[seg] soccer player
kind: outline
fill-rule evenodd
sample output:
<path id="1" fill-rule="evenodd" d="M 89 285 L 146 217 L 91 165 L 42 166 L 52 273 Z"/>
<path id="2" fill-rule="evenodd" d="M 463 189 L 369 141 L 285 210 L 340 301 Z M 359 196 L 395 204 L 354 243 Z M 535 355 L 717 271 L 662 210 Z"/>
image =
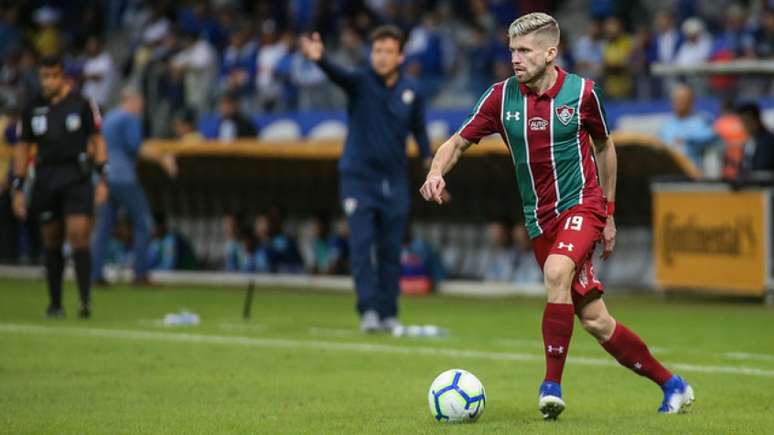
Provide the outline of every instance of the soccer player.
<path id="1" fill-rule="evenodd" d="M 694 399 L 692 388 L 680 377 L 674 375 L 657 361 L 640 338 L 609 314 L 602 298 L 603 286 L 593 275 L 592 254 L 597 241 L 603 240 L 602 258 L 606 259 L 614 250 L 616 231 L 614 217 L 617 162 L 615 148 L 608 131 L 603 103 L 598 86 L 592 81 L 566 72 L 555 66 L 560 30 L 555 18 L 543 13 L 531 13 L 516 19 L 509 27 L 509 45 L 514 76 L 493 85 L 485 92 L 459 130 L 438 149 L 425 182 L 420 191 L 424 199 L 442 204 L 446 185 L 443 176 L 450 171 L 467 148 L 489 134 L 499 133 L 509 150 L 514 164 L 528 232 L 533 241 L 534 254 L 543 271 L 547 298 L 542 323 L 546 368 L 545 378 L 539 389 L 539 409 L 545 419 L 555 419 L 565 408 L 560 383 L 573 329 L 573 316 L 577 315 L 582 325 L 619 363 L 654 382 L 662 388 L 664 397 L 658 412 L 675 413 L 683 411 Z"/>
<path id="2" fill-rule="evenodd" d="M 391 26 L 383 26 L 375 29 L 371 35 L 370 67 L 352 71 L 345 70 L 331 62 L 325 55 L 323 43 L 318 33 L 300 38 L 300 47 L 305 57 L 316 63 L 348 95 L 348 135 L 338 167 L 340 175 L 340 194 L 351 232 L 350 245 L 352 270 L 358 297 L 357 309 L 361 317 L 361 329 L 367 332 L 388 331 L 397 325 L 401 244 L 409 213 L 409 187 L 407 169 L 406 139 L 410 132 L 418 143 L 421 155 L 429 165 L 430 152 L 428 136 L 425 127 L 424 99 L 417 82 L 406 77 L 399 71 L 404 59 L 404 35 L 399 29 Z"/>
<path id="3" fill-rule="evenodd" d="M 78 95 L 65 80 L 62 58 L 55 55 L 42 58 L 39 70 L 42 94 L 30 100 L 22 113 L 20 143 L 15 147 L 13 211 L 22 219 L 27 218 L 27 205 L 23 193 L 29 149 L 35 143 L 38 149 L 35 165 L 35 178 L 30 210 L 37 215 L 42 226 L 43 243 L 46 251 L 45 265 L 50 301 L 46 314 L 50 318 L 62 317 L 64 313 L 62 306 L 62 279 L 65 264 L 62 249 L 65 237 L 71 246 L 80 298 L 79 317 L 88 318 L 91 312 L 90 301 L 91 260 L 89 248 L 92 216 L 94 205 L 104 203 L 107 197 L 106 168 L 106 148 L 99 132 L 100 116 L 95 104 Z M 92 178 L 92 168 L 96 169 L 99 179 L 95 190 Z"/>

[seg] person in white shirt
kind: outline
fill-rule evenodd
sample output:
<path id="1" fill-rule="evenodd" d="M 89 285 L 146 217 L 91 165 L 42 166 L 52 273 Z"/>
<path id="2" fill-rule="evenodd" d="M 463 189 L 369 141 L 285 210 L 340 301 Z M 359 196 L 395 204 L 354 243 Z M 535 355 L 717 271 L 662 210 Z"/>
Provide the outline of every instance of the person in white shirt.
<path id="1" fill-rule="evenodd" d="M 282 82 L 276 78 L 276 72 L 278 65 L 290 52 L 290 48 L 293 39 L 292 35 L 286 34 L 278 34 L 276 24 L 272 21 L 267 21 L 262 25 L 261 45 L 258 52 L 256 74 L 257 101 L 260 110 L 268 112 L 278 110 L 282 95 Z"/>
<path id="2" fill-rule="evenodd" d="M 83 68 L 83 78 L 82 95 L 86 98 L 94 101 L 101 107 L 105 107 L 110 99 L 115 76 L 115 71 L 113 61 L 109 53 L 103 49 L 100 39 L 96 36 L 91 35 L 87 40 L 85 49 L 86 59 Z"/>
<path id="3" fill-rule="evenodd" d="M 213 98 L 214 86 L 216 82 L 218 61 L 215 49 L 205 38 L 192 34 L 184 34 L 183 39 L 184 48 L 172 58 L 172 66 L 177 73 L 182 75 L 184 85 L 186 106 L 196 111 L 197 115 L 201 115 L 209 108 Z"/>
<path id="4" fill-rule="evenodd" d="M 701 64 L 708 61 L 710 57 L 712 48 L 712 38 L 706 33 L 704 23 L 698 18 L 692 17 L 684 21 L 681 27 L 684 39 L 675 56 L 675 65 L 685 66 Z"/>

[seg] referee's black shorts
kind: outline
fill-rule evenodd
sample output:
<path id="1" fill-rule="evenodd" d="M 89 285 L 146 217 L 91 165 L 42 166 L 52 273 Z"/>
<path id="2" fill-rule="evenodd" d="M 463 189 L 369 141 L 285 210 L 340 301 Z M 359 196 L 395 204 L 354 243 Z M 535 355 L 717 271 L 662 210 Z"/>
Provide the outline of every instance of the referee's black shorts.
<path id="1" fill-rule="evenodd" d="M 69 215 L 83 215 L 92 216 L 94 212 L 94 186 L 90 176 L 84 175 L 79 169 L 68 166 L 51 165 L 37 168 L 34 184 L 32 191 L 31 208 L 32 213 L 39 218 L 41 223 L 60 220 Z"/>

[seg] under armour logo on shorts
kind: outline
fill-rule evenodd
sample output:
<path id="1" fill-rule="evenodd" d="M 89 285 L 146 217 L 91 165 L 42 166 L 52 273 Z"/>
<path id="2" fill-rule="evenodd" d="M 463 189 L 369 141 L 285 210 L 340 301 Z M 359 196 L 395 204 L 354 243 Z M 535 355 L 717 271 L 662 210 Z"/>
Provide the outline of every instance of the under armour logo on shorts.
<path id="1" fill-rule="evenodd" d="M 563 242 L 559 242 L 558 247 L 558 249 L 565 249 L 565 248 L 570 252 L 572 252 L 574 248 L 574 246 L 572 243 L 566 244 Z"/>

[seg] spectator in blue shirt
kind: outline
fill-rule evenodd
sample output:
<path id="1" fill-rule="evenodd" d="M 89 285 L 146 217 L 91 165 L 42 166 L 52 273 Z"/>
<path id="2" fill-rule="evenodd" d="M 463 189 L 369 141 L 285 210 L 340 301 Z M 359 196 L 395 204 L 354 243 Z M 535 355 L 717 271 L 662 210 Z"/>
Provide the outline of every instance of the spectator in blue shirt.
<path id="1" fill-rule="evenodd" d="M 196 264 L 196 258 L 190 242 L 180 233 L 168 227 L 166 216 L 162 213 L 156 213 L 154 216 L 154 238 L 151 240 L 148 251 L 148 267 L 153 270 L 169 271 L 176 270 L 191 270 L 195 268 Z"/>
<path id="2" fill-rule="evenodd" d="M 705 149 L 715 141 L 716 135 L 709 120 L 698 114 L 694 113 L 694 102 L 692 89 L 686 85 L 677 85 L 672 92 L 672 100 L 673 114 L 663 125 L 660 133 L 660 137 L 668 147 L 675 149 L 686 156 L 700 169 L 702 168 L 702 159 Z"/>
<path id="3" fill-rule="evenodd" d="M 148 277 L 147 253 L 151 226 L 151 216 L 147 200 L 136 173 L 136 165 L 143 139 L 141 115 L 143 110 L 143 100 L 139 93 L 128 88 L 123 91 L 121 106 L 106 114 L 102 126 L 102 131 L 106 142 L 110 167 L 108 172 L 109 200 L 98 209 L 97 233 L 93 242 L 92 257 L 92 281 L 98 284 L 107 284 L 103 274 L 104 259 L 106 258 L 119 209 L 125 209 L 133 229 L 134 273 L 134 283 L 139 284 L 147 283 Z"/>
<path id="4" fill-rule="evenodd" d="M 238 99 L 235 95 L 227 93 L 221 97 L 219 108 L 218 131 L 217 139 L 226 142 L 241 138 L 256 138 L 257 134 L 257 130 L 253 121 L 239 111 Z"/>
<path id="5" fill-rule="evenodd" d="M 249 225 L 241 218 L 239 214 L 229 214 L 224 217 L 224 228 L 226 235 L 226 244 L 224 248 L 225 259 L 224 264 L 225 270 L 231 272 L 236 272 L 251 273 L 256 271 L 255 254 L 257 247 L 257 241 L 255 233 L 251 225 Z"/>
<path id="6" fill-rule="evenodd" d="M 255 258 L 255 271 L 265 273 L 299 273 L 303 271 L 303 261 L 294 238 L 284 233 L 283 228 L 284 222 L 284 210 L 278 206 L 272 206 L 266 214 L 259 215 L 256 219 L 256 233 L 258 244 L 254 254 Z"/>
<path id="7" fill-rule="evenodd" d="M 333 232 L 331 229 L 331 223 L 328 214 L 324 212 L 320 212 L 313 219 L 311 225 L 311 239 L 306 245 L 305 251 L 307 260 L 307 268 L 311 273 L 318 274 L 339 274 L 347 271 L 348 252 L 347 239 L 342 235 L 340 231 Z"/>
<path id="8" fill-rule="evenodd" d="M 229 41 L 229 45 L 224 49 L 221 66 L 221 87 L 223 91 L 235 95 L 240 98 L 250 97 L 254 88 L 252 81 L 256 73 L 256 60 L 258 47 L 256 41 L 251 38 L 251 30 L 246 27 L 237 27 L 230 36 Z"/>
<path id="9" fill-rule="evenodd" d="M 19 6 L 8 6 L 0 11 L 0 59 L 4 59 L 11 52 L 21 49 L 24 38 L 22 28 L 19 24 Z"/>
<path id="10" fill-rule="evenodd" d="M 430 292 L 437 288 L 438 284 L 446 277 L 446 271 L 441 261 L 440 257 L 432 246 L 422 238 L 414 237 L 412 230 L 408 227 L 405 234 L 401 256 L 401 291 L 404 293 L 421 294 L 425 294 Z"/>

